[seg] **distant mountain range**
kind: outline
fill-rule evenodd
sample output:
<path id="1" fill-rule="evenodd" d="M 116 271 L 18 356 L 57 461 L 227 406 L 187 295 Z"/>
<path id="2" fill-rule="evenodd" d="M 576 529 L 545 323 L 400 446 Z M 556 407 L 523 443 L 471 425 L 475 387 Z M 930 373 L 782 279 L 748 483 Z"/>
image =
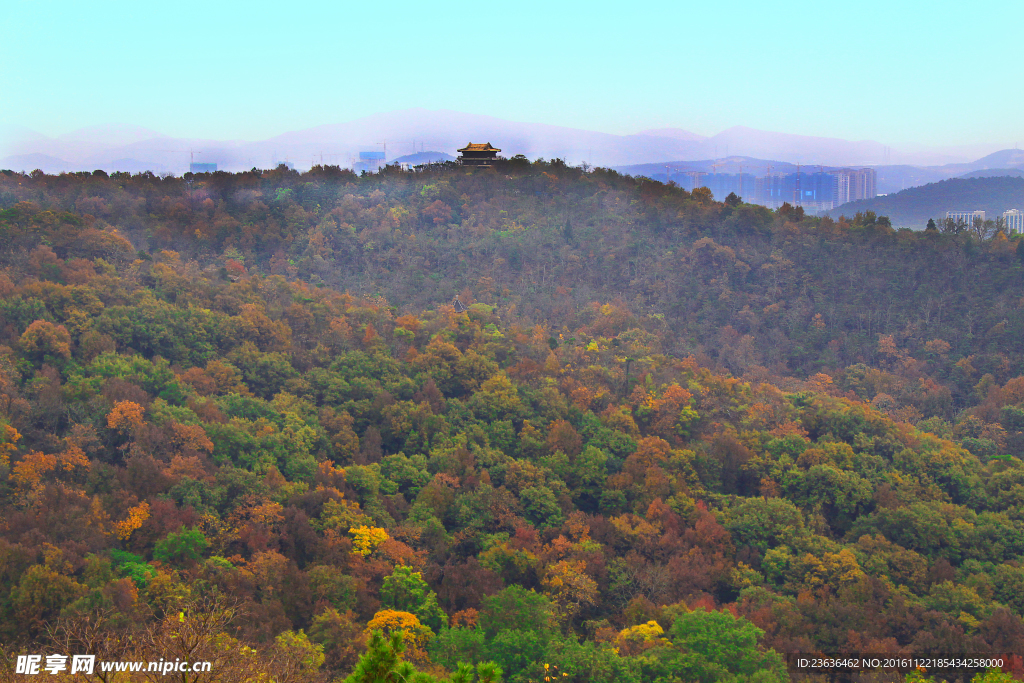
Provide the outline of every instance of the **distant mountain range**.
<path id="1" fill-rule="evenodd" d="M 614 167 L 617 172 L 635 176 L 643 176 L 664 182 L 671 179 L 676 175 L 689 172 L 734 174 L 741 173 L 748 173 L 758 176 L 773 173 L 792 173 L 801 170 L 807 172 L 815 172 L 820 169 L 831 170 L 842 167 L 830 165 L 803 165 L 783 161 L 745 156 L 729 156 L 723 158 L 671 161 L 620 166 Z"/>
<path id="2" fill-rule="evenodd" d="M 27 130 L 0 132 L 0 167 L 26 171 L 38 168 L 50 173 L 93 169 L 182 173 L 191 161 L 217 164 L 220 169 L 236 171 L 255 167 L 266 168 L 287 160 L 300 170 L 318 163 L 347 166 L 363 151 L 384 151 L 389 160 L 431 149 L 450 156 L 468 142 L 492 142 L 506 157 L 521 153 L 530 158 L 563 158 L 570 163 L 617 167 L 712 159 L 747 158 L 766 167 L 793 164 L 837 166 L 879 165 L 887 159 L 887 147 L 876 141 L 855 141 L 763 131 L 735 126 L 710 137 L 675 128 L 645 130 L 631 135 L 618 135 L 543 124 L 515 122 L 493 117 L 440 110 L 411 109 L 378 114 L 346 122 L 289 132 L 261 141 L 226 141 L 174 138 L 138 126 L 104 126 L 88 128 L 55 138 Z M 964 163 L 973 156 L 961 149 L 957 154 L 927 149 L 923 152 L 888 154 L 915 164 L 947 164 L 925 172 L 914 166 L 879 168 L 879 187 L 896 189 L 909 182 L 920 183 L 945 177 L 952 164 L 966 167 L 952 175 L 980 169 Z M 1013 167 L 1013 163 L 1001 163 L 999 167 Z"/>
<path id="3" fill-rule="evenodd" d="M 947 211 L 964 211 L 985 210 L 988 218 L 994 219 L 1008 209 L 1024 209 L 1024 177 L 1016 176 L 955 178 L 908 189 L 893 194 L 849 203 L 828 212 L 833 217 L 844 215 L 852 218 L 857 212 L 872 211 L 879 215 L 889 216 L 894 227 L 925 228 L 929 218 L 943 219 Z"/>
<path id="4" fill-rule="evenodd" d="M 1024 175 L 1024 150 L 1008 149 L 993 153 L 971 162 L 946 164 L 941 166 L 918 166 L 900 165 L 874 166 L 877 173 L 877 191 L 881 194 L 888 194 L 906 189 L 957 177 L 991 177 Z M 756 158 L 745 156 L 729 157 L 688 161 L 684 160 L 620 166 L 615 170 L 632 175 L 641 175 L 665 182 L 675 174 L 697 171 L 704 173 L 751 173 L 755 175 L 765 175 L 769 173 L 791 173 L 801 170 L 807 172 L 835 170 L 843 165 L 786 163 L 775 159 Z"/>

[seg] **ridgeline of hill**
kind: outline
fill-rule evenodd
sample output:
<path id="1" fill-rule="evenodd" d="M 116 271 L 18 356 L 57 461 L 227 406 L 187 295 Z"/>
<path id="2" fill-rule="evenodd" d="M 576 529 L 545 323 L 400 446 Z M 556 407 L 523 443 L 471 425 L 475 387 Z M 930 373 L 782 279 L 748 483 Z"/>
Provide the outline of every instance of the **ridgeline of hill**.
<path id="1" fill-rule="evenodd" d="M 993 219 L 1009 209 L 1024 209 L 1024 178 L 1020 177 L 1018 172 L 1011 170 L 1007 175 L 996 177 L 955 178 L 904 190 L 894 194 L 848 203 L 828 212 L 834 218 L 844 215 L 851 216 L 858 212 L 872 211 L 879 215 L 887 215 L 894 226 L 923 230 L 931 217 L 938 221 L 944 219 L 947 211 L 964 211 L 985 210 L 988 218 Z"/>
<path id="2" fill-rule="evenodd" d="M 387 163 L 396 164 L 406 164 L 410 166 L 416 166 L 426 164 L 434 164 L 446 162 L 453 162 L 457 159 L 446 153 L 435 151 L 424 151 L 398 157 Z"/>
<path id="3" fill-rule="evenodd" d="M 574 683 L 789 680 L 780 652 L 999 653 L 1024 652 L 1024 240 L 899 230 L 872 212 L 839 221 L 733 203 L 601 169 L 590 173 L 558 163 L 511 161 L 485 171 L 449 165 L 360 176 L 332 167 L 160 178 L 149 174 L 0 175 L 0 666 L 23 652 L 89 651 L 104 660 L 216 660 L 218 681 L 353 681 L 535 681 L 547 676 Z"/>
<path id="4" fill-rule="evenodd" d="M 1024 176 L 1024 169 L 1016 168 L 999 168 L 995 169 L 984 169 L 968 172 L 959 177 L 966 178 L 1001 177 L 1020 177 Z"/>

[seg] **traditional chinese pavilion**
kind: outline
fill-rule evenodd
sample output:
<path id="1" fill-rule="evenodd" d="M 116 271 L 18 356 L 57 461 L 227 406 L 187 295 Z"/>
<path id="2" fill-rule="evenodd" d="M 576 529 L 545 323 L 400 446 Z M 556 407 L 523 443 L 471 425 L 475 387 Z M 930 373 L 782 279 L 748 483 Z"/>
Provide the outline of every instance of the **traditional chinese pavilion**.
<path id="1" fill-rule="evenodd" d="M 462 165 L 479 166 L 489 166 L 497 159 L 497 153 L 502 150 L 494 147 L 489 143 L 468 143 L 467 146 L 458 150 L 461 155 L 458 160 Z"/>

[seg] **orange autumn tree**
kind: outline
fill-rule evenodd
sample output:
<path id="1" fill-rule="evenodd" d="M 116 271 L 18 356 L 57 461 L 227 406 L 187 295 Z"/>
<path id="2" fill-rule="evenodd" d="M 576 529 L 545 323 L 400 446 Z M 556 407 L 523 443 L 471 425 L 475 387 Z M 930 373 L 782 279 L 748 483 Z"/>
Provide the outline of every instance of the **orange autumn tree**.
<path id="1" fill-rule="evenodd" d="M 21 461 L 13 466 L 12 478 L 19 490 L 25 492 L 37 488 L 41 483 L 43 476 L 57 468 L 57 456 L 50 454 L 45 454 L 39 451 L 31 451 L 23 457 Z"/>
<path id="2" fill-rule="evenodd" d="M 662 388 L 659 396 L 638 387 L 634 392 L 634 397 L 644 396 L 636 408 L 636 414 L 640 421 L 648 426 L 650 432 L 677 444 L 680 438 L 688 435 L 690 425 L 699 417 L 691 406 L 692 394 L 675 382 Z"/>
<path id="3" fill-rule="evenodd" d="M 185 452 L 192 451 L 206 451 L 208 454 L 213 452 L 214 445 L 201 425 L 185 425 L 178 423 L 172 423 L 171 428 L 172 433 L 171 441 L 177 449 Z"/>
<path id="4" fill-rule="evenodd" d="M 16 442 L 22 438 L 21 434 L 15 428 L 8 424 L 3 424 L 3 428 L 0 432 L 0 467 L 7 467 L 10 463 L 10 455 L 17 450 Z"/>
<path id="5" fill-rule="evenodd" d="M 65 437 L 64 441 L 65 449 L 57 454 L 48 454 L 35 450 L 31 451 L 12 467 L 11 477 L 18 489 L 24 492 L 34 489 L 40 486 L 45 475 L 54 472 L 70 473 L 77 468 L 89 468 L 90 462 L 82 449 L 73 439 Z M 5 430 L 6 434 L 6 442 L 0 444 L 0 464 L 9 466 L 9 454 L 15 450 L 13 442 L 22 437 L 13 427 L 7 425 Z"/>
<path id="6" fill-rule="evenodd" d="M 56 455 L 58 464 L 62 470 L 69 472 L 79 467 L 88 468 L 90 464 L 88 459 L 81 447 L 74 443 L 67 442 L 65 449 Z"/>
<path id="7" fill-rule="evenodd" d="M 132 401 L 117 401 L 108 415 L 107 422 L 108 427 L 122 433 L 131 435 L 144 425 L 144 415 L 145 409 L 140 405 Z"/>
<path id="8" fill-rule="evenodd" d="M 150 507 L 149 503 L 144 501 L 128 510 L 128 515 L 123 521 L 115 523 L 115 535 L 123 541 L 128 540 L 133 533 L 140 528 L 150 516 Z"/>

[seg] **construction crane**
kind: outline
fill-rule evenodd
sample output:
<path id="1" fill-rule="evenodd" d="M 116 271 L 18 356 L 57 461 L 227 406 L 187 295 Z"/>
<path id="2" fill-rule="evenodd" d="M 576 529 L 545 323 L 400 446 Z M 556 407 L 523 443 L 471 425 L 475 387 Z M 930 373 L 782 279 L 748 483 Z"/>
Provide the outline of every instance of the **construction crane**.
<path id="1" fill-rule="evenodd" d="M 800 206 L 802 198 L 801 189 L 801 165 L 798 161 L 797 168 L 797 172 L 795 177 L 794 200 L 794 207 Z"/>
<path id="2" fill-rule="evenodd" d="M 316 165 L 315 162 L 318 156 L 320 161 L 320 166 L 324 166 L 324 162 L 325 156 L 329 161 L 331 158 L 344 157 L 345 155 L 341 153 L 335 153 L 325 154 L 321 151 L 318 155 L 316 154 L 311 155 L 311 167 Z"/>

